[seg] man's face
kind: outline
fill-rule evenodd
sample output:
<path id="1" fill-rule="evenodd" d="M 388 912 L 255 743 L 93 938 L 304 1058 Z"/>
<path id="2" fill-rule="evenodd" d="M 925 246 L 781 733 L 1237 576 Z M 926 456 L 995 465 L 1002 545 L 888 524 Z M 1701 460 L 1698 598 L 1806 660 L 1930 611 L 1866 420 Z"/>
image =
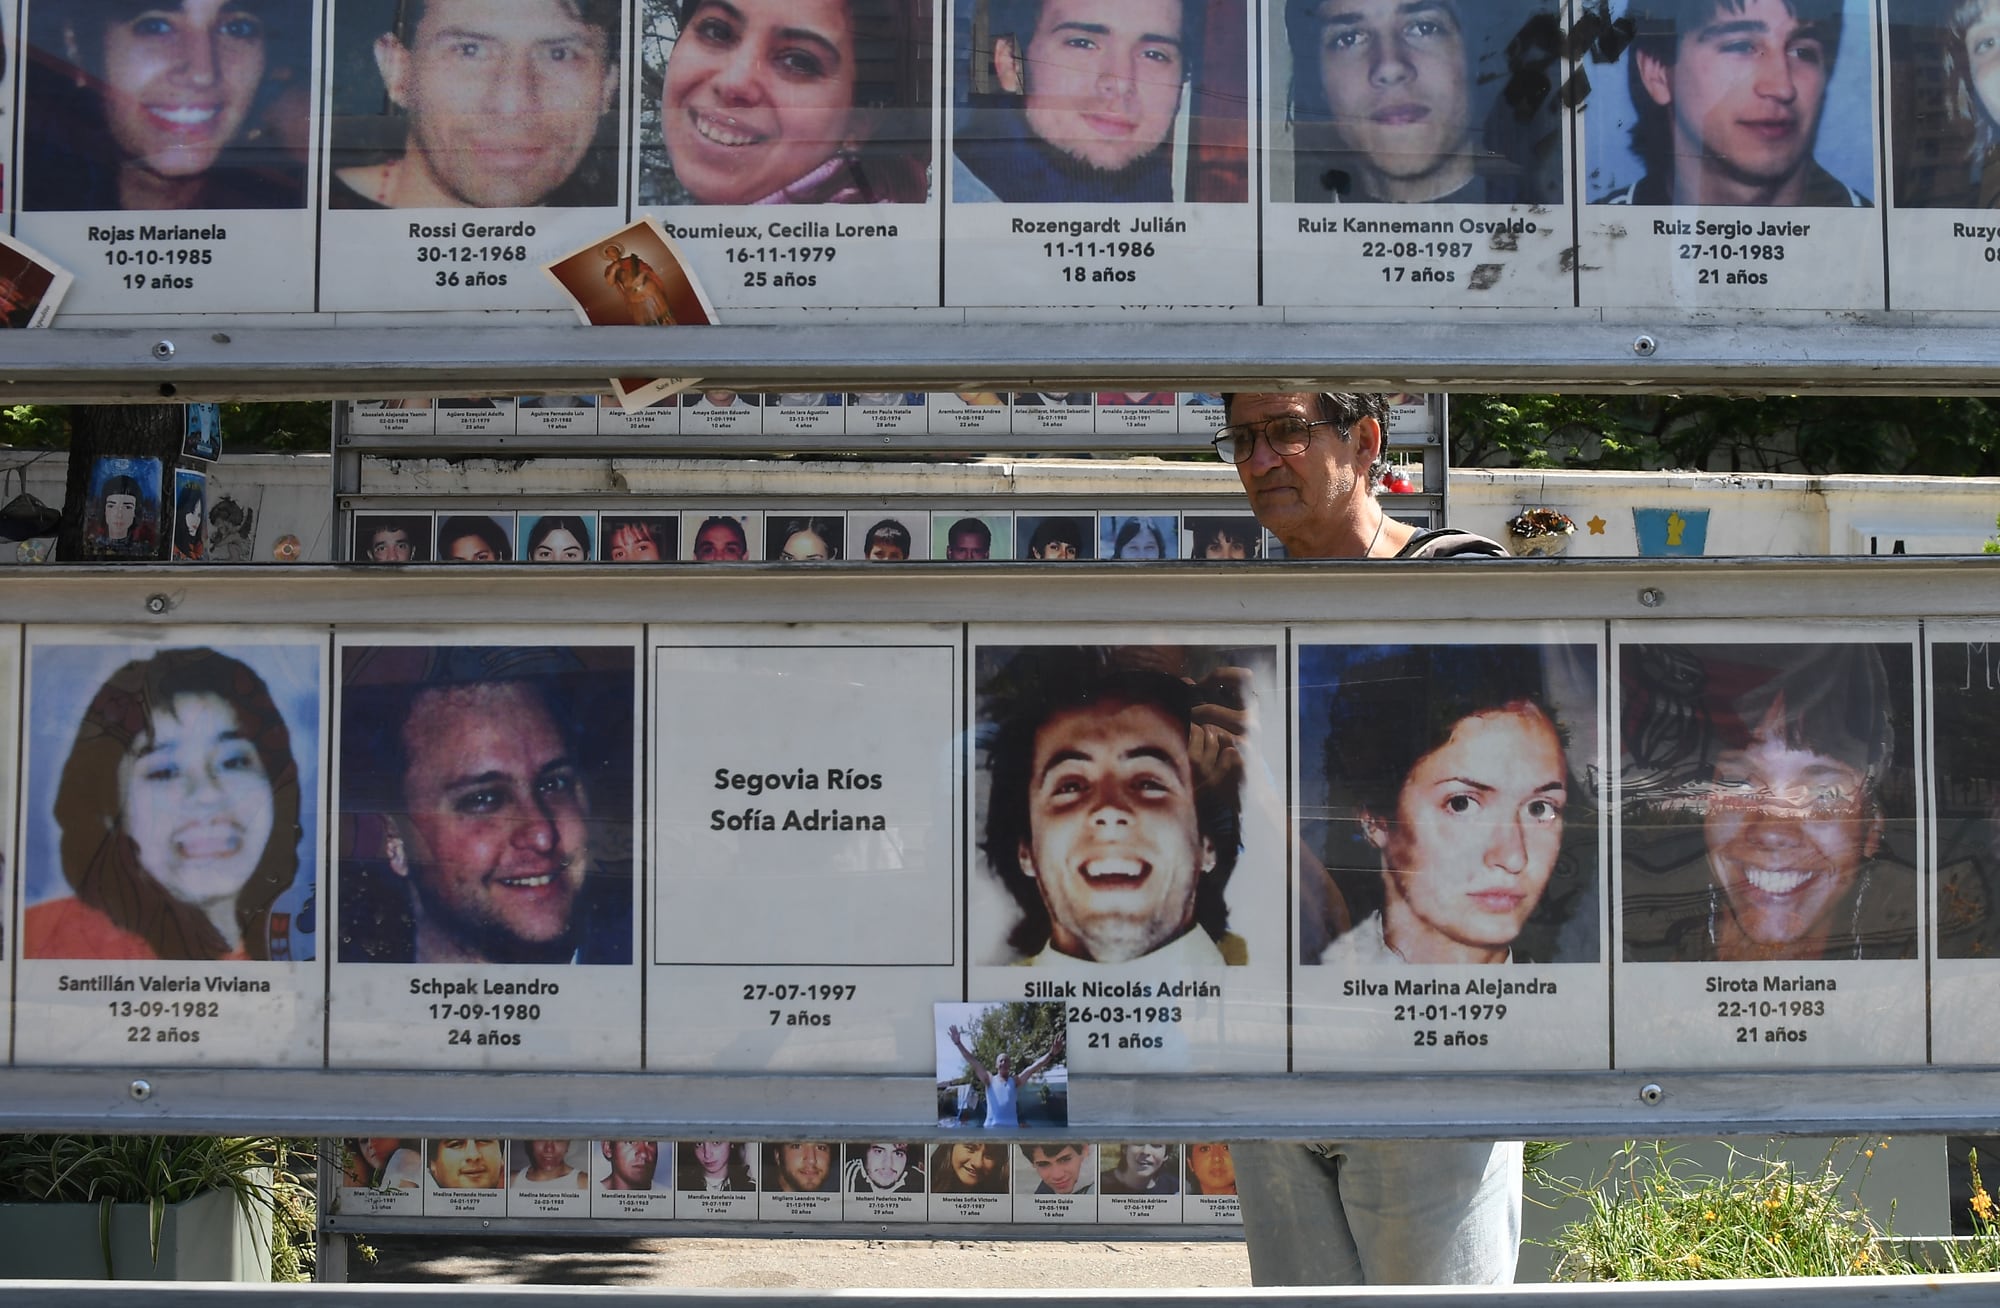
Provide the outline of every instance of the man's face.
<path id="1" fill-rule="evenodd" d="M 384 528 L 375 530 L 371 537 L 367 553 L 370 561 L 381 563 L 407 563 L 413 559 L 413 548 L 408 532 L 401 528 Z"/>
<path id="2" fill-rule="evenodd" d="M 445 1139 L 435 1142 L 431 1169 L 437 1187 L 451 1189 L 501 1189 L 504 1174 L 500 1141 L 496 1139 Z"/>
<path id="3" fill-rule="evenodd" d="M 1034 32 L 1023 51 L 1005 37 L 995 43 L 996 70 L 1003 89 L 1024 96 L 1025 121 L 1034 135 L 1065 153 L 1100 170 L 1115 172 L 1135 163 L 1166 143 L 1179 108 L 1184 72 L 1181 0 L 1046 0 Z"/>
<path id="4" fill-rule="evenodd" d="M 1051 944 L 1066 955 L 1103 962 L 1120 962 L 1143 957 L 1193 926 L 1199 879 L 1216 865 L 1215 849 L 1197 827 L 1187 728 L 1155 705 L 1108 702 L 1063 711 L 1049 718 L 1036 733 L 1029 783 L 1029 838 L 1020 849 L 1021 866 L 1036 882 L 1051 919 Z"/>
<path id="5" fill-rule="evenodd" d="M 1046 542 L 1039 549 L 1031 550 L 1032 557 L 1037 560 L 1048 561 L 1075 561 L 1078 557 L 1078 549 L 1072 542 L 1061 539 L 1053 539 Z"/>
<path id="6" fill-rule="evenodd" d="M 1711 875 L 1726 901 L 1731 920 L 1761 957 L 1780 959 L 1821 958 L 1833 918 L 1880 842 L 1884 821 L 1873 805 L 1865 775 L 1850 762 L 1786 742 L 1783 699 L 1776 702 L 1744 748 L 1724 753 L 1718 759 L 1704 827 Z"/>
<path id="7" fill-rule="evenodd" d="M 601 1142 L 601 1150 L 611 1165 L 610 1176 L 614 1188 L 629 1190 L 645 1190 L 651 1188 L 658 1161 L 658 1143 L 653 1140 L 614 1140 Z"/>
<path id="8" fill-rule="evenodd" d="M 1087 1154 L 1073 1146 L 1065 1145 L 1052 1150 L 1045 1146 L 1028 1146 L 1027 1153 L 1042 1183 L 1048 1186 L 1051 1192 L 1065 1195 L 1074 1193 L 1077 1189 Z"/>
<path id="9" fill-rule="evenodd" d="M 899 1183 L 907 1170 L 908 1160 L 907 1146 L 899 1143 L 873 1143 L 868 1146 L 864 1158 L 864 1168 L 869 1179 L 877 1186 L 891 1186 Z"/>
<path id="10" fill-rule="evenodd" d="M 949 538 L 947 549 L 947 559 L 954 562 L 973 561 L 987 561 L 990 557 L 990 537 L 978 532 L 968 530 L 954 533 Z"/>
<path id="11" fill-rule="evenodd" d="M 1151 1182 L 1164 1166 L 1168 1156 L 1169 1146 L 1165 1144 L 1123 1144 L 1119 1172 L 1129 1184 L 1143 1185 Z"/>
<path id="12" fill-rule="evenodd" d="M 1352 436 L 1343 438 L 1336 428 L 1322 426 L 1311 428 L 1308 448 L 1293 456 L 1275 455 L 1268 441 L 1259 437 L 1248 460 L 1235 466 L 1258 521 L 1282 539 L 1292 539 L 1353 515 L 1355 498 L 1367 494 L 1366 467 L 1360 441 Z M 1317 397 L 1311 394 L 1257 394 L 1239 396 L 1227 413 L 1230 425 L 1252 425 L 1286 415 L 1317 423 L 1323 417 Z"/>
<path id="13" fill-rule="evenodd" d="M 578 18 L 562 0 L 430 0 L 407 50 L 390 33 L 377 40 L 377 60 L 390 95 L 408 116 L 409 145 L 403 166 L 417 170 L 430 183 L 431 202 L 478 207 L 538 206 L 576 171 L 618 92 L 618 70 L 610 55 L 609 33 Z"/>
<path id="14" fill-rule="evenodd" d="M 557 1139 L 537 1139 L 529 1141 L 529 1150 L 533 1169 L 545 1173 L 560 1170 L 565 1166 L 569 1141 Z"/>
<path id="15" fill-rule="evenodd" d="M 567 952 L 574 907 L 588 867 L 588 804 L 581 775 L 539 694 L 521 682 L 490 682 L 425 691 L 416 698 L 403 730 L 408 759 L 403 782 L 405 814 L 398 814 L 390 864 L 398 874 L 413 878 L 429 926 L 445 934 L 470 957 Z"/>
<path id="16" fill-rule="evenodd" d="M 730 523 L 709 524 L 697 533 L 694 544 L 694 558 L 696 562 L 744 561 L 746 554 L 745 540 L 741 532 Z"/>
<path id="17" fill-rule="evenodd" d="M 781 1189 L 794 1192 L 817 1192 L 826 1180 L 831 1163 L 833 1146 L 825 1142 L 797 1142 L 781 1144 L 778 1149 Z"/>
<path id="18" fill-rule="evenodd" d="M 1703 24 L 1678 36 L 1676 62 L 1669 68 L 1635 53 L 1645 91 L 1671 116 L 1677 187 L 1683 170 L 1734 188 L 1773 188 L 1802 177 L 1814 147 L 1833 57 L 1813 24 L 1802 23 L 1781 0 L 1745 0 L 1740 8 L 1718 6 Z"/>
<path id="19" fill-rule="evenodd" d="M 1398 201 L 1436 198 L 1423 193 L 1425 180 L 1468 170 L 1471 166 L 1469 80 L 1464 39 L 1455 0 L 1322 0 L 1315 14 L 1320 24 L 1319 75 L 1340 138 L 1380 180 L 1381 198 Z"/>

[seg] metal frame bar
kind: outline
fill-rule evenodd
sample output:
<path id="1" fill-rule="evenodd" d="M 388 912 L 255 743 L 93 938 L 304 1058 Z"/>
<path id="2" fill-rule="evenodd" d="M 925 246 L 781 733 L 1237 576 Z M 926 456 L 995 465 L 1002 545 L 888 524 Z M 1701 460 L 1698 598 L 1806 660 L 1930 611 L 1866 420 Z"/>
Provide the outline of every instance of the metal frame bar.
<path id="1" fill-rule="evenodd" d="M 1207 323 L 856 322 L 669 330 L 542 323 L 497 326 L 340 327 L 329 325 L 240 326 L 189 321 L 147 329 L 79 328 L 13 334 L 0 358 L 0 372 L 16 402 L 133 402 L 368 397 L 446 389 L 452 394 L 598 391 L 607 376 L 683 376 L 748 390 L 847 388 L 1062 390 L 1139 385 L 1165 389 L 1309 389 L 1325 385 L 1395 391 L 1547 389 L 1911 394 L 2000 391 L 2000 327 L 1917 313 L 1771 314 L 1735 323 L 1651 322 L 1584 309 L 1559 315 L 1456 314 L 1446 322 L 1351 313 L 1334 322 L 1280 322 L 1257 310 Z"/>

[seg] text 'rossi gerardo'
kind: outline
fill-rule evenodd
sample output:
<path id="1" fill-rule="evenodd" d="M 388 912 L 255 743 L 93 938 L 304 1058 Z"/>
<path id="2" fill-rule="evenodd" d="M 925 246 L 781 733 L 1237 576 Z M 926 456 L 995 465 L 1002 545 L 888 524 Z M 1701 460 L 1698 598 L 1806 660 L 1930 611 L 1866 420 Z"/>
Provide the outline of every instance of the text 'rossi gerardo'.
<path id="1" fill-rule="evenodd" d="M 1765 975 L 1760 978 L 1710 976 L 1706 980 L 1706 992 L 1711 993 L 1736 992 L 1806 992 L 1811 991 L 1832 992 L 1837 990 L 1837 980 L 1827 977 L 1792 977 Z"/>
<path id="2" fill-rule="evenodd" d="M 1343 983 L 1342 997 L 1373 996 L 1474 996 L 1501 997 L 1517 995 L 1553 995 L 1558 993 L 1557 983 L 1537 977 L 1531 977 L 1525 980 L 1477 979 L 1462 982 L 1451 980 L 1396 980 L 1392 983 L 1352 979 Z"/>
<path id="3" fill-rule="evenodd" d="M 463 982 L 430 978 L 412 978 L 409 982 L 409 993 L 413 995 L 455 996 L 480 994 L 491 995 L 556 995 L 560 993 L 560 983 L 541 979 L 526 981 L 502 981 L 467 977 Z"/>
<path id="4" fill-rule="evenodd" d="M 1030 1000 L 1087 999 L 1222 998 L 1223 990 L 1219 984 L 1201 980 L 1175 980 L 1156 983 L 1137 981 L 1114 982 L 1034 981 L 1024 983 L 1023 997 Z"/>
<path id="5" fill-rule="evenodd" d="M 1298 231 L 1303 234 L 1416 235 L 1463 233 L 1467 234 L 1526 235 L 1538 233 L 1541 229 L 1535 221 L 1521 218 L 1489 219 L 1463 218 L 1456 221 L 1415 219 L 1400 220 L 1300 217 Z"/>
<path id="6" fill-rule="evenodd" d="M 102 974 L 86 977 L 75 977 L 64 974 L 58 978 L 58 991 L 122 992 L 140 990 L 148 992 L 269 993 L 273 988 L 269 980 L 232 977 L 147 977 L 135 978 L 114 974 Z"/>

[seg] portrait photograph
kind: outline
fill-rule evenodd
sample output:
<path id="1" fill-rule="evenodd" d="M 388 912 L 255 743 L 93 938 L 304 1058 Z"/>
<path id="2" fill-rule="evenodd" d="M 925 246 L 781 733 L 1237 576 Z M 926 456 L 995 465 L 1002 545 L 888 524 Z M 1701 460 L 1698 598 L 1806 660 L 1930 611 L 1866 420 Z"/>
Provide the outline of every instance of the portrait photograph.
<path id="1" fill-rule="evenodd" d="M 1598 763 L 1597 649 L 1593 646 L 1482 643 L 1299 646 L 1300 963 L 1352 971 L 1380 965 L 1593 963 L 1600 959 L 1600 832 L 1593 786 Z"/>
<path id="2" fill-rule="evenodd" d="M 930 558 L 930 515 L 922 511 L 850 510 L 847 516 L 847 556 L 858 561 L 873 563 L 891 563 L 922 560 Z"/>
<path id="3" fill-rule="evenodd" d="M 957 563 L 972 563 L 1011 558 L 1014 523 L 1013 514 L 1005 512 L 933 512 L 931 516 L 931 558 Z"/>
<path id="4" fill-rule="evenodd" d="M 770 510 L 766 519 L 767 561 L 794 564 L 837 562 L 842 559 L 844 547 L 844 521 L 838 513 L 819 515 Z"/>
<path id="5" fill-rule="evenodd" d="M 590 1142 L 590 1169 L 596 1188 L 603 1192 L 658 1192 L 663 1198 L 670 1190 L 667 1175 L 660 1170 L 663 1161 L 670 1165 L 673 1155 L 673 1142 L 653 1139 L 623 1139 Z"/>
<path id="6" fill-rule="evenodd" d="M 0 328 L 42 328 L 50 326 L 73 281 L 71 274 L 26 245 L 0 234 Z"/>
<path id="7" fill-rule="evenodd" d="M 851 1142 L 844 1145 L 840 1187 L 851 1196 L 922 1195 L 925 1191 L 925 1145 L 921 1142 Z"/>
<path id="8" fill-rule="evenodd" d="M 645 514 L 622 514 L 603 513 L 600 517 L 599 559 L 604 562 L 637 564 L 671 562 L 678 558 L 679 517 L 671 513 Z"/>
<path id="9" fill-rule="evenodd" d="M 161 557 L 162 464 L 159 459 L 122 456 L 98 456 L 92 463 L 87 490 L 89 511 L 84 527 L 85 550 L 91 557 L 148 559 Z"/>
<path id="10" fill-rule="evenodd" d="M 1632 38 L 1615 62 L 1590 65 L 1591 93 L 1581 119 L 1586 128 L 1582 191 L 1594 205 L 1867 208 L 1875 204 L 1875 120 L 1872 6 L 1866 0 L 1627 0 L 1612 5 L 1613 20 L 1631 23 Z M 1774 85 L 1764 72 L 1775 67 L 1784 72 Z"/>
<path id="11" fill-rule="evenodd" d="M 1105 513 L 1099 517 L 1099 548 L 1101 557 L 1110 560 L 1141 561 L 1171 560 L 1179 556 L 1179 522 L 1176 515 L 1124 515 Z"/>
<path id="12" fill-rule="evenodd" d="M 1009 1129 L 1019 1127 L 1067 1127 L 1069 1117 L 1066 1009 L 1060 1002 L 991 1001 L 966 1003 L 946 1002 L 934 1004 L 938 1127 L 949 1129 Z M 1007 1193 L 1006 1145 L 995 1145 L 992 1152 L 976 1160 L 947 1154 L 944 1167 L 934 1154 L 930 1174 L 932 1193 Z"/>
<path id="13" fill-rule="evenodd" d="M 507 1212 L 505 1141 L 498 1138 L 430 1138 L 423 1141 L 425 1161 L 423 1203 L 425 1216 L 504 1216 Z"/>
<path id="14" fill-rule="evenodd" d="M 367 564 L 401 564 L 430 562 L 434 515 L 427 513 L 392 513 L 358 512 L 353 515 L 353 533 L 350 561 Z"/>
<path id="15" fill-rule="evenodd" d="M 762 1192 L 769 1194 L 819 1194 L 837 1196 L 841 1190 L 840 1147 L 837 1142 L 819 1141 L 765 1142 L 763 1148 Z M 832 1213 L 837 1215 L 838 1203 L 831 1204 Z"/>
<path id="16" fill-rule="evenodd" d="M 121 641 L 38 641 L 31 644 L 28 665 L 29 727 L 26 733 L 21 953 L 27 959 L 121 959 L 216 963 L 300 961 L 316 957 L 323 649 L 303 636 L 297 643 L 220 642 L 172 646 Z"/>
<path id="17" fill-rule="evenodd" d="M 760 557 L 765 524 L 762 511 L 732 512 L 724 510 L 685 510 L 681 516 L 681 531 L 687 543 L 684 553 L 685 561 L 701 564 L 753 562 Z"/>
<path id="18" fill-rule="evenodd" d="M 316 90 L 312 82 L 313 0 L 172 0 L 150 5 L 134 0 L 33 0 L 26 17 L 25 104 L 18 199 L 25 212 L 303 209 Z M 212 63 L 199 104 L 187 104 L 171 52 L 197 40 L 209 53 Z"/>
<path id="19" fill-rule="evenodd" d="M 589 324 L 655 326 L 714 322 L 714 314 L 677 247 L 655 220 L 642 219 L 547 265 L 549 274 L 568 293 L 583 321 Z"/>
<path id="20" fill-rule="evenodd" d="M 1098 1189 L 1098 1148 L 1090 1143 L 1063 1140 L 1016 1144 L 1013 1160 L 1013 1189 L 1017 1196 L 1037 1196 L 1050 1199 L 1095 1199 Z M 1072 1219 L 1091 1220 L 1095 1215 L 1094 1203 L 1088 1207 L 1070 1205 L 1064 1215 Z"/>
<path id="21" fill-rule="evenodd" d="M 473 563 L 507 563 L 516 559 L 515 541 L 516 514 L 506 513 L 464 513 L 440 514 L 437 521 L 435 558 L 440 562 Z"/>
<path id="22" fill-rule="evenodd" d="M 1244 203 L 1248 200 L 1250 69 L 1244 0 L 966 0 L 952 8 L 955 103 L 950 107 L 952 202 L 1095 204 Z"/>
<path id="23" fill-rule="evenodd" d="M 629 645 L 349 645 L 342 646 L 337 830 L 339 963 L 625 965 L 633 959 L 635 652 Z"/>
<path id="24" fill-rule="evenodd" d="M 327 206 L 335 210 L 618 207 L 621 195 L 621 73 L 625 19 L 623 0 L 338 0 L 333 7 Z"/>
<path id="25" fill-rule="evenodd" d="M 1022 514 L 1017 517 L 1017 557 L 1024 560 L 1051 562 L 1090 560 L 1097 557 L 1097 527 L 1095 515 L 1056 515 Z"/>
<path id="26" fill-rule="evenodd" d="M 637 196 L 642 207 L 921 204 L 929 198 L 932 163 L 934 59 L 930 0 L 651 0 L 639 0 L 639 50 Z"/>
<path id="27" fill-rule="evenodd" d="M 523 512 L 519 516 L 521 536 L 521 560 L 532 563 L 584 563 L 594 559 L 598 514 L 593 511 L 546 513 Z"/>
<path id="28" fill-rule="evenodd" d="M 758 1187 L 756 1158 L 758 1146 L 753 1142 L 705 1141 L 682 1141 L 677 1146 L 674 1186 L 677 1191 L 697 1193 L 755 1193 Z"/>
<path id="29" fill-rule="evenodd" d="M 1281 836 L 1252 814 L 1276 812 L 1260 733 L 1279 724 L 1258 722 L 1258 704 L 1276 704 L 1275 651 L 1267 647 L 1147 645 L 991 645 L 975 650 L 974 884 L 969 902 L 971 957 L 975 965 L 1084 968 L 1145 962 L 1161 973 L 1263 962 L 1281 967 L 1285 948 L 1269 927 L 1283 892 L 1271 860 L 1283 858 Z M 1241 895 L 1232 894 L 1232 877 L 1245 859 L 1257 868 Z M 1252 905 L 1239 932 L 1231 899 Z"/>
<path id="30" fill-rule="evenodd" d="M 1101 1193 L 1108 1197 L 1161 1200 L 1177 1197 L 1181 1192 L 1180 1144 L 1172 1143 L 1108 1143 L 1098 1147 L 1101 1163 L 1099 1186 Z M 1124 1206 L 1118 1211 L 1125 1216 L 1145 1215 L 1145 1206 Z M 1178 1215 L 1178 1203 L 1173 1206 L 1173 1215 Z"/>
<path id="31" fill-rule="evenodd" d="M 1623 643 L 1616 650 L 1620 697 L 1623 956 L 1626 962 L 1788 962 L 1916 959 L 1918 939 L 1914 655 L 1908 643 L 1827 639 L 1795 642 Z"/>
<path id="32" fill-rule="evenodd" d="M 417 1138 L 346 1138 L 338 1141 L 342 1189 L 415 1192 L 420 1189 L 423 1170 L 422 1141 Z"/>
<path id="33" fill-rule="evenodd" d="M 509 1217 L 587 1217 L 591 1215 L 588 1169 L 598 1147 L 595 1141 L 575 1139 L 518 1139 L 507 1141 L 507 1212 Z"/>
<path id="34" fill-rule="evenodd" d="M 172 559 L 176 562 L 200 562 L 206 558 L 207 532 L 207 476 L 198 470 L 176 469 L 174 476 L 174 495 L 172 521 Z"/>
<path id="35" fill-rule="evenodd" d="M 1389 0 L 1273 0 L 1271 39 L 1272 201 L 1303 204 L 1449 204 L 1560 205 L 1564 198 L 1565 155 L 1558 89 L 1564 75 L 1558 5 L 1549 0 Z"/>
<path id="36" fill-rule="evenodd" d="M 1264 557 L 1262 526 L 1253 515 L 1205 515 L 1183 514 L 1181 536 L 1185 549 L 1185 557 L 1197 561 L 1223 561 L 1254 560 Z"/>

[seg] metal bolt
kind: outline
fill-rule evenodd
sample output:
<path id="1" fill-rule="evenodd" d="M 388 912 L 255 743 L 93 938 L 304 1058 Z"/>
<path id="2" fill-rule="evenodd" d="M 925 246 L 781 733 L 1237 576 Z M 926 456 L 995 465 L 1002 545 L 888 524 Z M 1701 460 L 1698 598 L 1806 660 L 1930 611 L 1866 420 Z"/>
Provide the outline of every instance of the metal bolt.
<path id="1" fill-rule="evenodd" d="M 156 342 L 152 348 L 152 353 L 155 358 L 163 361 L 173 358 L 176 352 L 176 347 L 171 340 L 162 339 Z"/>
<path id="2" fill-rule="evenodd" d="M 1647 334 L 1641 334 L 1634 339 L 1632 349 L 1635 354 L 1641 357 L 1649 357 L 1656 353 L 1658 344 L 1655 338 Z"/>
<path id="3" fill-rule="evenodd" d="M 145 603 L 148 612 L 156 616 L 166 613 L 171 607 L 171 600 L 166 594 L 157 593 L 148 597 Z"/>
<path id="4" fill-rule="evenodd" d="M 1657 608 L 1663 606 L 1666 600 L 1663 590 L 1656 587 L 1648 587 L 1642 589 L 1638 594 L 1638 600 L 1641 605 L 1648 608 Z"/>
<path id="5" fill-rule="evenodd" d="M 146 1079 L 135 1079 L 130 1083 L 129 1094 L 134 1101 L 142 1102 L 150 1098 L 152 1094 L 152 1087 Z"/>
<path id="6" fill-rule="evenodd" d="M 1639 1096 L 1644 1103 L 1650 1106 L 1656 1106 L 1663 1102 L 1666 1093 L 1663 1087 L 1656 1083 L 1649 1083 L 1641 1088 Z"/>

